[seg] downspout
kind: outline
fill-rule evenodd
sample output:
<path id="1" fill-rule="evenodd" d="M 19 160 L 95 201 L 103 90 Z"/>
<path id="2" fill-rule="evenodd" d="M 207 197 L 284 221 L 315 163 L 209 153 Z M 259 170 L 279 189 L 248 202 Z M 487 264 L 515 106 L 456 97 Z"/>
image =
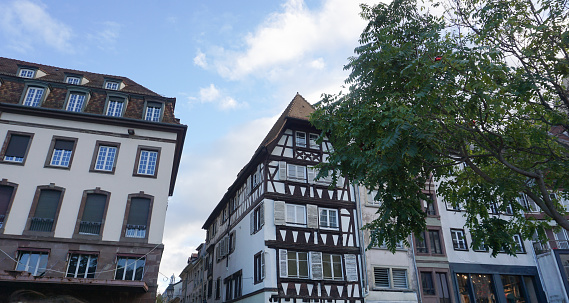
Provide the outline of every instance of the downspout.
<path id="1" fill-rule="evenodd" d="M 360 241 L 360 250 L 362 258 L 362 265 L 363 269 L 361 272 L 362 277 L 361 280 L 361 286 L 364 291 L 363 296 L 365 299 L 369 294 L 368 282 L 367 269 L 367 260 L 365 252 L 365 244 L 362 229 L 361 231 L 363 220 L 360 201 L 360 195 L 359 186 L 352 185 L 355 194 L 354 194 L 356 202 L 356 210 L 358 217 L 358 223 L 356 224 Z"/>
<path id="2" fill-rule="evenodd" d="M 413 236 L 411 237 L 410 246 L 412 247 L 410 247 L 413 258 L 413 265 L 415 270 L 416 278 L 416 283 L 417 289 L 416 294 L 417 292 L 418 303 L 422 303 L 421 291 L 420 286 L 419 278 L 419 274 L 416 262 L 415 255 L 414 245 Z"/>

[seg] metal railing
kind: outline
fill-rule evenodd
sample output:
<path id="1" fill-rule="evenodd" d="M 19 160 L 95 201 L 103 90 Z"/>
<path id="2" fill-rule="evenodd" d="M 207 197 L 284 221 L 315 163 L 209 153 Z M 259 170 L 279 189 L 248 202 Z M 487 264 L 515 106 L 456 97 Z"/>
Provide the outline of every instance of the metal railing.
<path id="1" fill-rule="evenodd" d="M 569 249 L 569 240 L 549 240 L 549 241 L 545 243 L 537 242 L 533 242 L 533 247 L 536 254 L 537 255 L 543 254 L 548 252 L 552 249 Z"/>
<path id="2" fill-rule="evenodd" d="M 99 235 L 100 233 L 101 226 L 101 222 L 97 222 L 81 221 L 80 224 L 79 229 L 79 233 L 82 234 L 95 235 Z"/>
<path id="3" fill-rule="evenodd" d="M 127 224 L 126 229 L 125 237 L 138 238 L 145 238 L 146 234 L 146 226 L 144 225 L 131 225 Z"/>
<path id="4" fill-rule="evenodd" d="M 50 232 L 51 232 L 53 227 L 54 219 L 46 218 L 37 218 L 33 217 L 32 219 L 31 217 L 31 222 L 29 230 L 31 231 Z"/>

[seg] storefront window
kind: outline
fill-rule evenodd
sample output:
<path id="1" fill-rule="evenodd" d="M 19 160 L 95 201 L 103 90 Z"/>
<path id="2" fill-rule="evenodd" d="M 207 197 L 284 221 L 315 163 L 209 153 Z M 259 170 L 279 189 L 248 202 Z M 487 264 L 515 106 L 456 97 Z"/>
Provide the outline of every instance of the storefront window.
<path id="1" fill-rule="evenodd" d="M 521 278 L 520 276 L 506 275 L 501 275 L 502 283 L 504 288 L 504 292 L 506 299 L 507 303 L 526 303 L 526 299 L 524 294 L 522 290 Z"/>
<path id="2" fill-rule="evenodd" d="M 469 288 L 470 290 L 468 275 L 466 274 L 457 274 L 457 278 L 459 290 L 460 303 L 470 303 L 470 299 Z"/>
<path id="3" fill-rule="evenodd" d="M 476 302 L 481 303 L 492 303 L 496 302 L 496 296 L 493 287 L 493 283 L 492 279 L 490 275 L 478 274 L 472 274 L 471 278 L 473 289 L 474 294 Z"/>

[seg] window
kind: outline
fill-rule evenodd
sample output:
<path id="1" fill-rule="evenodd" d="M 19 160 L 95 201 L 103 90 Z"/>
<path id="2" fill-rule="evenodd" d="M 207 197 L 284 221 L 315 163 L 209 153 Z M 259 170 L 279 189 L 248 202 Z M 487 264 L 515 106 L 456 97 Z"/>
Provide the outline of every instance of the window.
<path id="1" fill-rule="evenodd" d="M 122 256 L 117 256 L 117 265 L 115 275 L 115 280 L 138 280 L 138 281 L 142 280 L 144 271 L 145 263 L 145 259 L 141 258 Z"/>
<path id="2" fill-rule="evenodd" d="M 26 106 L 36 107 L 39 106 L 43 98 L 45 92 L 45 88 L 33 86 L 29 86 L 28 88 L 27 86 L 26 94 L 23 100 L 22 104 Z"/>
<path id="3" fill-rule="evenodd" d="M 153 149 L 147 149 L 139 146 L 139 153 L 137 159 L 136 168 L 134 175 L 143 176 L 147 176 L 156 177 L 157 173 L 159 153 L 159 149 L 151 148 Z"/>
<path id="4" fill-rule="evenodd" d="M 513 237 L 514 240 L 516 244 L 515 252 L 518 253 L 524 253 L 526 252 L 524 247 L 522 238 L 520 234 L 515 234 Z"/>
<path id="5" fill-rule="evenodd" d="M 396 243 L 396 249 L 403 249 L 405 248 L 403 240 L 402 240 Z M 387 246 L 385 242 L 383 243 L 382 244 L 378 246 L 378 248 L 387 249 Z"/>
<path id="6" fill-rule="evenodd" d="M 457 211 L 461 211 L 461 206 L 460 204 L 456 205 L 451 204 L 453 203 L 447 202 L 446 201 L 447 206 L 447 210 Z"/>
<path id="7" fill-rule="evenodd" d="M 432 275 L 432 272 L 421 272 L 420 275 L 421 279 L 422 293 L 425 295 L 436 295 L 436 292 L 434 283 Z"/>
<path id="8" fill-rule="evenodd" d="M 473 250 L 479 252 L 488 252 L 488 250 L 489 250 L 487 245 L 485 244 L 483 240 L 481 240 L 481 242 L 479 246 L 478 247 L 474 247 Z"/>
<path id="9" fill-rule="evenodd" d="M 286 224 L 306 225 L 306 207 L 303 205 L 287 204 L 286 207 Z"/>
<path id="10" fill-rule="evenodd" d="M 2 229 L 3 228 L 7 213 L 10 206 L 15 189 L 15 186 L 5 185 L 1 185 L 0 183 L 0 229 Z"/>
<path id="11" fill-rule="evenodd" d="M 540 212 L 540 209 L 534 201 L 524 193 L 521 193 L 519 197 L 517 199 L 519 204 L 523 206 L 525 208 L 526 212 L 534 213 L 536 212 Z"/>
<path id="12" fill-rule="evenodd" d="M 73 156 L 73 151 L 75 147 L 76 139 L 70 138 L 63 138 L 53 137 L 51 145 L 50 152 L 46 161 L 46 166 L 57 167 L 62 168 L 66 168 L 70 167 Z"/>
<path id="13" fill-rule="evenodd" d="M 438 292 L 439 302 L 442 303 L 451 303 L 449 286 L 448 285 L 447 274 L 443 272 L 436 272 L 435 275 L 437 286 L 439 288 Z"/>
<path id="14" fill-rule="evenodd" d="M 264 224 L 264 203 L 260 203 L 260 205 L 254 209 L 251 215 L 250 216 L 251 223 L 251 228 L 250 233 L 253 234 L 261 230 Z"/>
<path id="15" fill-rule="evenodd" d="M 320 211 L 320 227 L 323 228 L 331 228 L 336 229 L 339 227 L 338 220 L 338 211 L 334 209 L 329 209 L 321 208 Z"/>
<path id="16" fill-rule="evenodd" d="M 306 147 L 306 133 L 304 132 L 300 132 L 298 131 L 294 134 L 296 135 L 295 138 L 296 146 L 301 147 Z"/>
<path id="17" fill-rule="evenodd" d="M 435 200 L 435 195 L 433 194 L 425 194 L 427 195 L 427 198 L 424 202 L 425 211 L 428 217 L 429 216 L 436 216 L 437 214 Z"/>
<path id="18" fill-rule="evenodd" d="M 32 69 L 20 69 L 19 76 L 25 78 L 33 78 L 35 77 L 35 73 L 36 71 Z"/>
<path id="19" fill-rule="evenodd" d="M 468 248 L 463 230 L 455 229 L 451 229 L 451 236 L 453 244 L 454 249 L 457 250 L 468 250 Z"/>
<path id="20" fill-rule="evenodd" d="M 86 99 L 86 94 L 82 93 L 72 92 L 69 95 L 66 110 L 69 111 L 77 112 L 81 112 Z"/>
<path id="21" fill-rule="evenodd" d="M 554 235 L 557 248 L 562 249 L 569 249 L 569 238 L 566 231 L 564 229 L 560 229 L 558 232 L 554 232 Z"/>
<path id="22" fill-rule="evenodd" d="M 375 287 L 384 288 L 391 288 L 408 289 L 408 285 L 407 270 L 405 269 L 386 268 L 374 267 L 374 273 Z"/>
<path id="23" fill-rule="evenodd" d="M 265 270 L 264 255 L 263 251 L 261 251 L 254 255 L 254 282 L 255 284 L 263 281 L 263 280 L 265 276 Z"/>
<path id="24" fill-rule="evenodd" d="M 31 218 L 29 228 L 30 231 L 48 232 L 52 231 L 55 224 L 57 214 L 59 210 L 60 203 L 62 196 L 62 191 L 53 189 L 39 189 L 39 194 L 37 202 L 35 209 Z"/>
<path id="25" fill-rule="evenodd" d="M 147 234 L 147 227 L 149 216 L 149 212 L 151 208 L 151 199 L 143 197 L 131 197 L 125 231 L 125 237 L 130 238 L 146 238 Z"/>
<path id="26" fill-rule="evenodd" d="M 120 144 L 117 143 L 97 141 L 96 147 L 91 166 L 91 171 L 102 172 L 114 173 L 116 166 L 116 160 L 118 155 L 118 151 Z"/>
<path id="27" fill-rule="evenodd" d="M 290 180 L 298 181 L 302 182 L 306 182 L 306 168 L 307 167 L 298 165 L 292 164 L 287 164 L 287 170 L 286 168 L 287 175 L 287 179 Z"/>
<path id="28" fill-rule="evenodd" d="M 319 169 L 311 166 L 307 166 L 308 180 L 309 183 L 314 183 L 326 185 L 330 185 L 332 183 L 333 179 L 332 173 L 333 172 L 329 171 L 327 176 L 326 177 L 322 177 L 317 180 L 315 180 L 315 179 L 319 172 Z"/>
<path id="29" fill-rule="evenodd" d="M 367 196 L 367 200 L 368 204 L 375 206 L 377 206 L 381 205 L 381 201 L 380 197 L 377 197 L 378 193 L 378 191 L 376 190 L 369 190 Z"/>
<path id="30" fill-rule="evenodd" d="M 66 277 L 71 278 L 94 278 L 97 265 L 98 256 L 93 254 L 82 254 L 74 253 L 70 254 L 67 271 Z"/>
<path id="31" fill-rule="evenodd" d="M 440 234 L 438 230 L 429 230 L 428 232 L 430 241 L 430 245 L 431 253 L 434 254 L 442 254 L 443 252 L 442 253 Z"/>
<path id="32" fill-rule="evenodd" d="M 309 136 L 309 145 L 311 149 L 320 149 L 320 145 L 316 142 L 318 138 L 318 136 L 319 135 L 310 133 Z"/>
<path id="33" fill-rule="evenodd" d="M 416 242 L 415 246 L 416 246 L 417 253 L 423 253 L 428 254 L 429 252 L 427 245 L 427 240 L 425 232 L 422 232 L 421 234 L 421 238 L 417 237 L 416 238 Z"/>
<path id="34" fill-rule="evenodd" d="M 144 117 L 144 120 L 156 122 L 159 122 L 160 120 L 161 115 L 162 103 L 156 102 L 147 102 L 146 105 L 146 109 Z"/>
<path id="35" fill-rule="evenodd" d="M 100 235 L 107 203 L 108 195 L 106 194 L 92 193 L 87 193 L 85 197 L 85 201 L 83 211 L 79 225 L 78 233 L 85 235 Z"/>
<path id="36" fill-rule="evenodd" d="M 218 300 L 221 298 L 221 279 L 219 276 L 215 282 L 215 299 Z"/>
<path id="37" fill-rule="evenodd" d="M 32 134 L 14 133 L 9 131 L 6 138 L 5 149 L 3 152 L 2 157 L 3 161 L 8 162 L 17 163 L 21 163 L 23 164 L 27 154 L 32 137 Z"/>
<path id="38" fill-rule="evenodd" d="M 119 82 L 113 81 L 106 81 L 105 84 L 105 89 L 116 90 L 118 90 L 120 85 Z"/>
<path id="39" fill-rule="evenodd" d="M 240 297 L 241 297 L 242 292 L 241 287 L 242 289 L 242 272 L 240 271 L 228 277 L 224 280 L 226 292 L 225 297 L 225 301 L 236 299 Z"/>
<path id="40" fill-rule="evenodd" d="M 335 280 L 343 280 L 342 269 L 341 255 L 323 253 L 322 255 L 323 275 L 324 279 Z"/>
<path id="41" fill-rule="evenodd" d="M 79 85 L 81 81 L 82 80 L 78 77 L 71 76 L 67 76 L 66 79 L 66 83 L 75 85 Z"/>
<path id="42" fill-rule="evenodd" d="M 16 271 L 25 271 L 29 272 L 34 276 L 42 276 L 45 274 L 47 265 L 48 257 L 48 252 L 28 251 L 19 251 L 18 262 L 16 266 Z"/>
<path id="43" fill-rule="evenodd" d="M 423 239 L 419 241 L 419 237 L 416 237 L 416 249 L 417 253 L 430 254 L 443 254 L 441 243 L 440 232 L 439 230 L 433 230 L 429 229 L 421 234 Z"/>
<path id="44" fill-rule="evenodd" d="M 123 116 L 123 110 L 125 102 L 125 98 L 115 97 L 109 97 L 109 99 L 107 103 L 107 107 L 106 114 L 108 116 L 120 117 Z"/>
<path id="45" fill-rule="evenodd" d="M 287 251 L 287 262 L 288 278 L 309 278 L 308 271 L 308 252 L 301 252 Z"/>

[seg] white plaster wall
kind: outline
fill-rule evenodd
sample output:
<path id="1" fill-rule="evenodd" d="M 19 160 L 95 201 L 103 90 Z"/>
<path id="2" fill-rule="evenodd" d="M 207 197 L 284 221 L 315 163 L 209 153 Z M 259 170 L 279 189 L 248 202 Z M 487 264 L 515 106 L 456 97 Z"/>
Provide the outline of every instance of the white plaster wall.
<path id="1" fill-rule="evenodd" d="M 53 183 L 57 186 L 66 188 L 55 230 L 55 237 L 70 238 L 73 234 L 82 196 L 84 190 L 100 188 L 111 193 L 103 234 L 103 240 L 118 241 L 120 237 L 128 195 L 141 192 L 154 196 L 154 201 L 148 238 L 149 243 L 161 243 L 162 239 L 175 144 L 147 140 L 143 138 L 126 138 L 114 136 L 127 134 L 129 128 L 46 118 L 39 118 L 14 114 L 2 113 L 0 120 L 18 121 L 44 125 L 51 128 L 29 126 L 0 124 L 0 141 L 4 142 L 7 130 L 34 133 L 24 166 L 18 165 L 0 164 L 0 177 L 19 185 L 5 228 L 5 234 L 22 234 L 26 223 L 37 186 Z M 45 163 L 53 136 L 78 138 L 70 170 L 48 168 L 44 168 Z M 93 157 L 97 140 L 115 142 L 120 144 L 114 175 L 89 172 L 90 165 Z M 157 147 L 161 147 L 157 178 L 134 177 L 133 173 L 138 145 Z M 155 138 L 176 140 L 175 134 L 151 130 L 135 129 L 135 135 Z M 90 133 L 86 130 L 94 130 L 110 132 L 110 135 Z M 66 129 L 54 129 L 50 127 L 61 127 Z"/>

